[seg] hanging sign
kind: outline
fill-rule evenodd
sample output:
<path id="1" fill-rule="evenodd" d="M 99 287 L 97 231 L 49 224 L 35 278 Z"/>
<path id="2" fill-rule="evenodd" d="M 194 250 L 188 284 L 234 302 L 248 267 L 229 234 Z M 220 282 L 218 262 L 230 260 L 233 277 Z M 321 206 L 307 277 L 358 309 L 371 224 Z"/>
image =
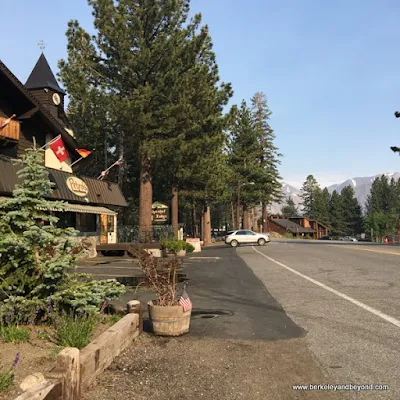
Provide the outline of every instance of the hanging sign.
<path id="1" fill-rule="evenodd" d="M 169 207 L 159 202 L 154 202 L 152 205 L 152 223 L 155 224 L 164 224 L 168 222 L 169 218 Z"/>
<path id="2" fill-rule="evenodd" d="M 76 177 L 68 177 L 66 181 L 67 186 L 70 191 L 77 196 L 81 197 L 85 197 L 88 195 L 89 191 L 88 187 L 84 181 Z"/>

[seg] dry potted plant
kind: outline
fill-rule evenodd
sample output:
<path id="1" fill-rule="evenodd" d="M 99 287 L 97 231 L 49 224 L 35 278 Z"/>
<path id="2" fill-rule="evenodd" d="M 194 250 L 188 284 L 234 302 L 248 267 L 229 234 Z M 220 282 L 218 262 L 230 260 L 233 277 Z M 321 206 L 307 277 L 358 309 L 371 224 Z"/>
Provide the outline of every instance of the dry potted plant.
<path id="1" fill-rule="evenodd" d="M 178 270 L 181 265 L 181 261 L 176 257 L 165 260 L 156 258 L 142 250 L 139 255 L 139 263 L 145 275 L 145 282 L 157 295 L 156 300 L 150 301 L 148 303 L 149 318 L 152 325 L 153 331 L 156 335 L 167 336 L 178 336 L 188 332 L 190 323 L 192 305 L 184 287 L 183 291 L 178 291 Z"/>

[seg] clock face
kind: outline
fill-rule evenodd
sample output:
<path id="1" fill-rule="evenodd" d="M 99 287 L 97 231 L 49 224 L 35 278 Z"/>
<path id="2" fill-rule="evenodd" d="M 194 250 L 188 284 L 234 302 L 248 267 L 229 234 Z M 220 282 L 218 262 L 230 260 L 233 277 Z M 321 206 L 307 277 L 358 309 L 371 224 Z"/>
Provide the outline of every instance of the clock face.
<path id="1" fill-rule="evenodd" d="M 54 93 L 52 97 L 54 104 L 58 106 L 61 102 L 60 96 L 56 93 Z"/>

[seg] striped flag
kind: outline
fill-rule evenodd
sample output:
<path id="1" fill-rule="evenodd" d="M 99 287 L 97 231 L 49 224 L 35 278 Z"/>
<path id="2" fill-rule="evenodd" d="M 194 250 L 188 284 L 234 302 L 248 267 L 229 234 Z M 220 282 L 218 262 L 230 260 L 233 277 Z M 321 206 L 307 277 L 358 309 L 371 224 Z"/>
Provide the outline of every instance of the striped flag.
<path id="1" fill-rule="evenodd" d="M 89 156 L 92 152 L 90 150 L 82 149 L 76 149 L 76 152 L 82 157 L 80 158 L 85 158 Z"/>
<path id="2" fill-rule="evenodd" d="M 0 131 L 4 129 L 11 121 L 12 119 L 16 117 L 16 116 L 14 113 L 12 116 L 7 119 L 2 123 L 0 125 Z"/>
<path id="3" fill-rule="evenodd" d="M 178 302 L 178 304 L 182 306 L 183 307 L 183 311 L 186 312 L 192 309 L 192 303 L 187 293 L 185 288 L 184 287 L 183 292 Z"/>

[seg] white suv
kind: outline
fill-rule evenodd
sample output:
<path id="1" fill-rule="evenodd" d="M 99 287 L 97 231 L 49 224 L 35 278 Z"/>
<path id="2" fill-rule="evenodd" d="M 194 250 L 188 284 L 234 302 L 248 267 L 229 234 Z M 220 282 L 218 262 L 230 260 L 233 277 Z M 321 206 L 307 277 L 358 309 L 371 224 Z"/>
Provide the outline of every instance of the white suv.
<path id="1" fill-rule="evenodd" d="M 225 238 L 225 243 L 232 246 L 232 247 L 236 247 L 240 244 L 257 244 L 262 246 L 269 242 L 270 242 L 270 236 L 264 233 L 256 233 L 250 230 L 237 230 L 228 233 L 230 234 Z"/>

